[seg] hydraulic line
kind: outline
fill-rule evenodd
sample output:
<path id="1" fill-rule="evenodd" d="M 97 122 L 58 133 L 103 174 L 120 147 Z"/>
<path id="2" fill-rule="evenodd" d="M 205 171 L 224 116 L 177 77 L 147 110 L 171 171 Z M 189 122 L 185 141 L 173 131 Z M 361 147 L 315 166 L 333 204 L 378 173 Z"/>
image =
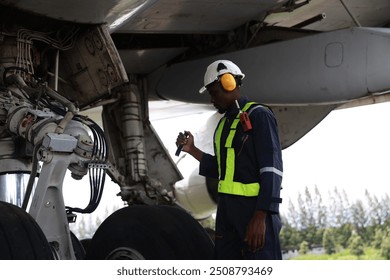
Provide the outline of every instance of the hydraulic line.
<path id="1" fill-rule="evenodd" d="M 22 209 L 26 210 L 28 205 L 29 200 L 32 192 L 36 176 L 37 176 L 39 164 L 37 163 L 39 162 L 38 157 L 38 153 L 42 143 L 42 141 L 41 141 L 34 147 L 33 152 L 33 156 L 32 161 L 33 163 L 32 168 L 27 185 L 26 191 L 24 197 L 22 205 Z"/>
<path id="2" fill-rule="evenodd" d="M 90 197 L 88 205 L 84 209 L 79 208 L 66 206 L 67 212 L 92 213 L 98 207 L 103 193 L 105 181 L 108 156 L 109 153 L 107 141 L 106 141 L 103 130 L 91 119 L 79 116 L 76 116 L 75 119 L 81 122 L 89 127 L 93 136 L 93 143 L 92 156 L 89 164 L 88 165 L 89 176 L 90 186 Z"/>

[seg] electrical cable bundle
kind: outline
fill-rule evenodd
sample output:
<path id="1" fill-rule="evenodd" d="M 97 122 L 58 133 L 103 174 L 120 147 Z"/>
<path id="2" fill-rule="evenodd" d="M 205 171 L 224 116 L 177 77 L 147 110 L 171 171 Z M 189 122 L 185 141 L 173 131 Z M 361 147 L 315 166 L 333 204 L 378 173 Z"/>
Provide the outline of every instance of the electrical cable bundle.
<path id="1" fill-rule="evenodd" d="M 92 213 L 98 206 L 100 202 L 103 192 L 106 174 L 105 170 L 108 157 L 108 146 L 104 134 L 103 130 L 93 120 L 84 117 L 76 116 L 74 119 L 81 122 L 88 126 L 92 133 L 94 141 L 92 156 L 90 163 L 88 165 L 89 172 L 90 190 L 90 199 L 89 203 L 86 208 L 82 209 L 78 208 L 66 207 L 68 212 L 88 213 Z"/>

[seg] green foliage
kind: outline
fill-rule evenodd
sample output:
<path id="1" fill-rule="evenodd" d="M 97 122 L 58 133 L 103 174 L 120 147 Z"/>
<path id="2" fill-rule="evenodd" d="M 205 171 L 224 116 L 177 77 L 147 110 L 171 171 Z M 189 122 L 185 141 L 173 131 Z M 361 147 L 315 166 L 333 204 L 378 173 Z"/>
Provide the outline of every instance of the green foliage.
<path id="1" fill-rule="evenodd" d="M 372 246 L 376 249 L 380 249 L 383 242 L 385 236 L 383 230 L 381 228 L 377 228 L 375 231 L 375 235 L 373 240 L 372 242 Z"/>
<path id="2" fill-rule="evenodd" d="M 335 242 L 343 248 L 345 248 L 348 246 L 348 242 L 350 239 L 352 235 L 353 230 L 353 226 L 350 224 L 343 224 L 341 227 L 334 229 Z"/>
<path id="3" fill-rule="evenodd" d="M 329 221 L 328 226 L 333 227 L 340 227 L 348 222 L 351 217 L 350 207 L 350 203 L 346 194 L 344 190 L 341 192 L 335 187 L 333 193 L 329 193 L 329 202 L 328 211 Z"/>
<path id="4" fill-rule="evenodd" d="M 330 255 L 328 254 L 312 254 L 300 255 L 291 259 L 295 260 L 356 260 L 359 258 L 355 255 L 353 255 L 349 249 L 345 249 Z M 365 248 L 365 254 L 359 257 L 360 260 L 381 260 L 385 259 L 380 255 L 380 250 L 373 249 L 374 248 L 369 248 Z"/>
<path id="5" fill-rule="evenodd" d="M 351 238 L 350 245 L 349 247 L 352 254 L 355 255 L 359 259 L 360 256 L 364 254 L 364 244 L 362 238 L 358 235 L 353 235 Z"/>
<path id="6" fill-rule="evenodd" d="M 300 246 L 300 248 L 299 253 L 303 255 L 307 254 L 309 250 L 309 245 L 307 241 L 303 241 Z"/>
<path id="7" fill-rule="evenodd" d="M 282 215 L 283 226 L 281 231 L 280 236 L 281 247 L 286 251 L 291 251 L 298 250 L 301 239 L 299 231 L 288 223 L 288 222 Z"/>
<path id="8" fill-rule="evenodd" d="M 385 258 L 385 259 L 390 260 L 390 236 L 386 236 L 383 240 L 382 245 L 381 243 L 380 255 Z"/>
<path id="9" fill-rule="evenodd" d="M 326 254 L 332 254 L 336 252 L 336 245 L 335 236 L 335 232 L 333 229 L 329 228 L 327 228 L 324 233 L 323 236 L 323 238 L 322 245 L 325 250 Z"/>
<path id="10" fill-rule="evenodd" d="M 317 187 L 310 189 L 307 186 L 303 194 L 299 193 L 297 203 L 289 202 L 287 215 L 282 217 L 284 226 L 281 233 L 281 243 L 284 251 L 293 250 L 299 250 L 306 253 L 306 243 L 309 248 L 322 246 L 329 257 L 335 255 L 348 248 L 349 255 L 347 259 L 365 258 L 369 247 L 365 247 L 365 244 L 373 246 L 374 249 L 381 252 L 374 258 L 389 258 L 390 252 L 390 241 L 384 241 L 385 237 L 389 236 L 390 228 L 390 199 L 388 195 L 382 198 L 369 194 L 366 190 L 365 199 L 350 202 L 345 191 L 340 191 L 336 188 L 329 194 L 328 205 L 324 204 L 320 193 Z M 346 256 L 339 256 L 342 258 Z"/>

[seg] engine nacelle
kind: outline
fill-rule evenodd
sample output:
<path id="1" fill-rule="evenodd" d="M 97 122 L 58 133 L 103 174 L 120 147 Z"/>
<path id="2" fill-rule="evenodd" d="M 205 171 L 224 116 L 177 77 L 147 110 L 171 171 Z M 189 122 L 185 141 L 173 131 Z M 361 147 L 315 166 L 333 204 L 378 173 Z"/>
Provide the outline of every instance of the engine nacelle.
<path id="1" fill-rule="evenodd" d="M 197 167 L 193 171 L 190 176 L 186 176 L 183 180 L 176 182 L 174 186 L 175 188 L 175 196 L 179 204 L 192 214 L 195 219 L 201 220 L 207 218 L 213 214 L 216 210 L 216 202 L 213 198 L 210 188 L 209 188 L 205 177 L 198 175 L 199 171 Z"/>

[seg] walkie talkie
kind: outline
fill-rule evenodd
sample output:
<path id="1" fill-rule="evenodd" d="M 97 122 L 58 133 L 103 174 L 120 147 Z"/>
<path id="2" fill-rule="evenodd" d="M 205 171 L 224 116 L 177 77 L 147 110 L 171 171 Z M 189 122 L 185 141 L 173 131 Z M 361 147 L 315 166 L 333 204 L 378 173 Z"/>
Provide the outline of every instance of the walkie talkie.
<path id="1" fill-rule="evenodd" d="M 251 130 L 252 128 L 251 122 L 249 116 L 247 112 L 242 112 L 238 102 L 239 101 L 235 100 L 237 107 L 239 110 L 239 120 L 243 129 L 244 132 L 247 132 Z"/>

